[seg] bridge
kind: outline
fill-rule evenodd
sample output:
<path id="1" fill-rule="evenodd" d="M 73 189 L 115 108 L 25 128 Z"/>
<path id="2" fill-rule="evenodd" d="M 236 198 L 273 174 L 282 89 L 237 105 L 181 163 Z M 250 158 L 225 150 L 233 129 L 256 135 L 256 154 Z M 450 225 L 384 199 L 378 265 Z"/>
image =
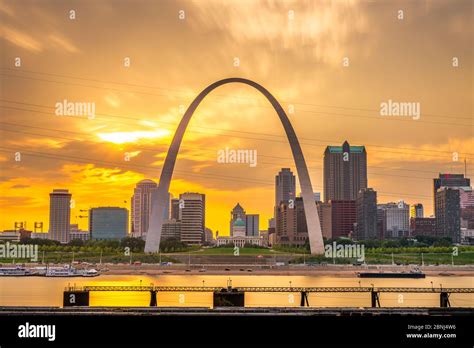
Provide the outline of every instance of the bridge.
<path id="1" fill-rule="evenodd" d="M 157 306 L 157 293 L 162 292 L 199 292 L 214 293 L 214 307 L 219 306 L 237 306 L 244 307 L 244 297 L 245 293 L 301 293 L 300 307 L 309 306 L 308 293 L 370 293 L 371 297 L 371 307 L 381 307 L 380 302 L 380 293 L 432 293 L 439 294 L 440 298 L 440 308 L 450 307 L 449 295 L 454 293 L 473 294 L 474 288 L 460 288 L 426 287 L 422 288 L 404 287 L 297 287 L 290 286 L 280 287 L 233 287 L 230 279 L 226 287 L 194 286 L 155 286 L 151 284 L 148 286 L 95 286 L 97 285 L 79 287 L 71 286 L 65 288 L 63 307 L 72 306 L 89 306 L 89 292 L 149 292 L 151 295 L 150 306 Z"/>

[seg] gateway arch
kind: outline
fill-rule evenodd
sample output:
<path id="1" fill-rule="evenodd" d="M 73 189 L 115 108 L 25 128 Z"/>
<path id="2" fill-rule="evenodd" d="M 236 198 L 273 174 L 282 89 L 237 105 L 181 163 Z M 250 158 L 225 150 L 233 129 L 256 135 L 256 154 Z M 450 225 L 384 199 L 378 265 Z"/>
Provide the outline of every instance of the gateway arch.
<path id="1" fill-rule="evenodd" d="M 170 147 L 163 165 L 158 188 L 153 194 L 151 212 L 145 246 L 145 252 L 151 253 L 159 251 L 162 228 L 164 220 L 164 213 L 167 203 L 167 196 L 179 148 L 186 129 L 193 114 L 203 99 L 213 90 L 222 85 L 230 83 L 242 83 L 250 86 L 256 89 L 266 97 L 277 113 L 286 133 L 294 159 L 301 190 L 306 219 L 311 254 L 324 254 L 324 247 L 320 223 L 309 174 L 301 148 L 295 132 L 283 108 L 271 93 L 261 85 L 251 80 L 240 78 L 228 78 L 214 82 L 202 91 L 193 101 L 186 111 L 175 133 Z"/>

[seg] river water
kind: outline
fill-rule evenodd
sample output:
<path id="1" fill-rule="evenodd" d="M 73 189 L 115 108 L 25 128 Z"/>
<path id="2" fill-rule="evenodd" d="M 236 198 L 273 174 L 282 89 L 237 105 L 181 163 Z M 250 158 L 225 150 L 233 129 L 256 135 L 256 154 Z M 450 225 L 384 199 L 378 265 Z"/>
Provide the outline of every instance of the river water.
<path id="1" fill-rule="evenodd" d="M 129 285 L 182 286 L 208 286 L 227 287 L 227 281 L 231 279 L 233 287 L 246 286 L 261 286 L 265 287 L 280 286 L 307 287 L 356 287 L 360 286 L 391 287 L 474 287 L 474 277 L 461 276 L 429 277 L 422 279 L 361 279 L 350 276 L 282 276 L 250 275 L 170 275 L 145 276 L 140 275 L 103 275 L 93 278 L 57 278 L 35 277 L 0 277 L 0 306 L 62 306 L 64 288 L 69 285 L 83 286 L 88 285 Z M 370 293 L 310 293 L 309 298 L 310 307 L 367 307 L 371 306 Z M 150 297 L 149 292 L 90 292 L 90 306 L 149 306 Z M 381 293 L 380 298 L 382 307 L 439 307 L 439 294 Z M 169 307 L 212 307 L 212 293 L 157 293 L 158 306 Z M 297 307 L 300 303 L 300 293 L 245 293 L 246 307 Z M 450 299 L 451 307 L 474 307 L 474 294 L 451 294 Z"/>

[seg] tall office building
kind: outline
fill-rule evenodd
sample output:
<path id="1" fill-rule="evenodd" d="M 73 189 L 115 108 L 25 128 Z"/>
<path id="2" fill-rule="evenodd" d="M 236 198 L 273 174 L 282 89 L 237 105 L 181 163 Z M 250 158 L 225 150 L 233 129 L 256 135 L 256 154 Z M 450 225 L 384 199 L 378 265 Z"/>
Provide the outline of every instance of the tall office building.
<path id="1" fill-rule="evenodd" d="M 246 215 L 245 211 L 242 206 L 241 206 L 238 202 L 234 208 L 233 208 L 231 212 L 230 225 L 230 236 L 233 236 L 233 229 L 235 221 L 239 218 L 243 221 L 247 220 L 246 219 Z"/>
<path id="2" fill-rule="evenodd" d="M 161 239 L 163 240 L 170 239 L 174 239 L 181 240 L 181 221 L 173 218 L 171 219 L 163 221 Z"/>
<path id="3" fill-rule="evenodd" d="M 157 187 L 157 183 L 149 179 L 145 179 L 137 183 L 134 193 L 131 199 L 131 233 L 133 237 L 137 237 L 146 238 L 146 234 L 148 229 L 149 223 L 149 219 L 151 212 L 151 207 L 152 193 Z"/>
<path id="4" fill-rule="evenodd" d="M 463 174 L 439 174 L 438 178 L 433 179 L 433 207 L 436 207 L 436 194 L 439 188 L 444 187 L 470 187 L 470 178 L 465 178 Z"/>
<path id="5" fill-rule="evenodd" d="M 409 205 L 404 203 L 402 200 L 398 203 L 391 202 L 384 204 L 380 204 L 376 207 L 382 211 L 382 222 L 383 236 L 386 238 L 397 238 L 409 236 L 410 227 L 409 212 Z"/>
<path id="6" fill-rule="evenodd" d="M 385 239 L 384 224 L 384 209 L 382 204 L 378 204 L 377 207 L 377 238 L 382 240 Z"/>
<path id="7" fill-rule="evenodd" d="M 371 187 L 366 189 L 361 189 L 358 194 L 356 202 L 356 220 L 355 239 L 362 240 L 373 239 L 377 238 L 377 193 Z"/>
<path id="8" fill-rule="evenodd" d="M 246 236 L 256 237 L 259 236 L 259 215 L 257 214 L 248 214 L 245 216 L 246 226 Z"/>
<path id="9" fill-rule="evenodd" d="M 188 244 L 200 244 L 204 241 L 205 223 L 205 194 L 187 192 L 180 195 L 179 199 L 183 201 L 183 206 L 179 210 L 179 219 L 181 222 L 181 241 Z"/>
<path id="10" fill-rule="evenodd" d="M 460 199 L 460 208 L 463 209 L 471 207 L 474 207 L 474 192 L 472 188 L 473 187 L 459 187 Z"/>
<path id="11" fill-rule="evenodd" d="M 170 209 L 170 219 L 173 219 L 178 220 L 179 218 L 179 199 L 173 199 L 171 200 Z"/>
<path id="12" fill-rule="evenodd" d="M 331 200 L 329 203 L 331 204 L 332 234 L 332 238 L 346 237 L 350 237 L 354 232 L 354 225 L 356 222 L 356 204 L 355 200 Z"/>
<path id="13" fill-rule="evenodd" d="M 420 203 L 416 203 L 418 204 L 411 205 L 410 208 L 410 218 L 423 218 L 424 216 L 423 205 Z"/>
<path id="14" fill-rule="evenodd" d="M 318 213 L 323 237 L 327 239 L 331 239 L 332 237 L 332 215 L 331 204 L 318 201 L 317 204 Z"/>
<path id="15" fill-rule="evenodd" d="M 56 240 L 62 243 L 68 243 L 70 240 L 70 220 L 71 198 L 72 196 L 67 189 L 53 189 L 53 191 L 50 195 L 50 209 L 49 232 L 48 239 Z"/>
<path id="16" fill-rule="evenodd" d="M 300 247 L 304 245 L 308 239 L 308 234 L 302 198 L 298 197 L 294 200 L 294 205 L 290 205 L 288 202 L 282 201 L 277 208 L 275 220 L 276 224 L 275 233 L 275 244 L 280 245 Z"/>
<path id="17" fill-rule="evenodd" d="M 342 146 L 328 146 L 325 151 L 324 156 L 324 198 L 325 202 L 333 201 L 352 200 L 356 200 L 358 192 L 362 189 L 367 188 L 367 154 L 364 146 L 350 146 L 346 140 Z"/>
<path id="18" fill-rule="evenodd" d="M 460 243 L 461 239 L 461 219 L 460 196 L 459 190 L 448 187 L 442 187 L 437 190 L 435 198 L 435 203 L 436 235 L 439 237 L 451 237 L 453 243 Z"/>
<path id="19" fill-rule="evenodd" d="M 295 198 L 296 183 L 296 179 L 292 172 L 289 168 L 282 168 L 281 170 L 275 178 L 275 207 L 279 206 L 280 202 L 286 202 L 291 199 Z"/>
<path id="20" fill-rule="evenodd" d="M 128 236 L 128 209 L 117 207 L 98 207 L 89 209 L 89 226 L 90 238 L 96 240 L 119 240 Z"/>

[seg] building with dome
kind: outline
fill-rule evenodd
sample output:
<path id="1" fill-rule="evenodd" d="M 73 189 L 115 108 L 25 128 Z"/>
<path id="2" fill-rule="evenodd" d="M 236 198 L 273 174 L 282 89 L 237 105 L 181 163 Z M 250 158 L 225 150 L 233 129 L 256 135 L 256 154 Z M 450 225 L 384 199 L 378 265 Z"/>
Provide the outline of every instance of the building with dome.
<path id="1" fill-rule="evenodd" d="M 232 245 L 242 248 L 248 245 L 267 246 L 263 237 L 256 235 L 246 235 L 246 222 L 240 217 L 236 217 L 231 226 L 231 236 L 217 236 L 217 246 Z M 235 207 L 240 207 L 240 204 Z"/>
<path id="2" fill-rule="evenodd" d="M 246 225 L 244 221 L 244 220 L 239 217 L 240 218 L 237 218 L 233 224 L 232 229 L 232 234 L 230 234 L 234 237 L 241 237 L 246 235 Z"/>
<path id="3" fill-rule="evenodd" d="M 230 235 L 232 236 L 233 234 L 234 224 L 236 220 L 240 218 L 243 221 L 245 221 L 246 217 L 246 213 L 242 206 L 241 206 L 238 202 L 234 208 L 233 208 L 231 212 L 230 227 Z"/>

